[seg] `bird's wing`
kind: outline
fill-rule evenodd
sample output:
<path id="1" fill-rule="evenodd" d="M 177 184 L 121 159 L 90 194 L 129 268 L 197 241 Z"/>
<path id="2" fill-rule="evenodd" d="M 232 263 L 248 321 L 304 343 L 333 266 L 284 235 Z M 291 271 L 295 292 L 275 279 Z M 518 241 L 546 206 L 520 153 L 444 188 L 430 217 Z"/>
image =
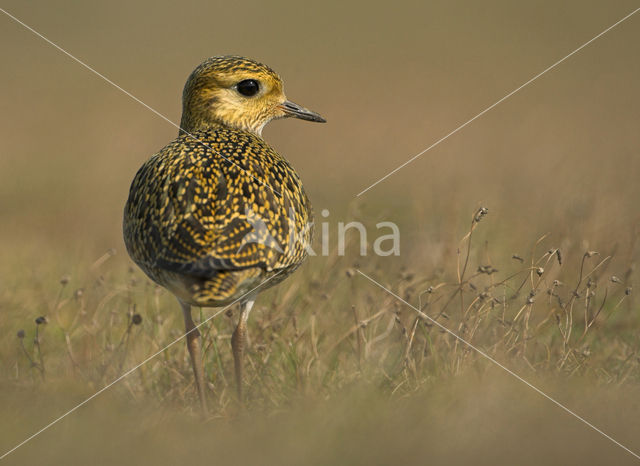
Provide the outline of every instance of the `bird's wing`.
<path id="1" fill-rule="evenodd" d="M 145 200 L 152 215 L 137 215 L 148 219 L 137 238 L 145 244 L 144 249 L 151 252 L 146 259 L 152 266 L 188 275 L 208 277 L 222 270 L 239 270 L 256 267 L 269 270 L 288 265 L 281 260 L 291 254 L 291 248 L 299 248 L 288 241 L 305 206 L 277 190 L 299 188 L 302 195 L 299 199 L 306 200 L 298 178 L 288 165 L 277 168 L 278 176 L 268 176 L 264 168 L 247 162 L 250 156 L 231 162 L 225 158 L 211 157 L 210 148 L 185 152 L 179 157 L 162 157 L 162 153 L 150 161 L 147 173 L 142 169 L 135 181 L 146 188 Z M 269 186 L 262 185 L 258 180 L 265 180 Z"/>

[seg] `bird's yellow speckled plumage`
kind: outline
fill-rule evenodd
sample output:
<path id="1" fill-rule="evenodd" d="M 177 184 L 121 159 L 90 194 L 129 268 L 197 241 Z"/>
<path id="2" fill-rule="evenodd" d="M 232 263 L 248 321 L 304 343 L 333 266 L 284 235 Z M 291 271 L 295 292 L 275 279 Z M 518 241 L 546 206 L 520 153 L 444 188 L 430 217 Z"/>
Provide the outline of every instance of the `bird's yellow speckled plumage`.
<path id="1" fill-rule="evenodd" d="M 143 165 L 133 180 L 124 215 L 124 237 L 130 255 L 148 276 L 171 291 L 182 300 L 195 305 L 218 306 L 229 303 L 274 273 L 280 275 L 268 285 L 281 281 L 305 259 L 305 247 L 312 233 L 312 209 L 299 177 L 291 165 L 250 128 L 279 116 L 277 106 L 284 98 L 280 78 L 269 68 L 251 60 L 234 57 L 208 59 L 191 74 L 184 91 L 183 130 L 179 136 Z M 217 108 L 227 93 L 229 101 L 238 94 L 230 87 L 246 77 L 269 83 L 259 99 L 238 98 L 234 108 L 244 116 L 238 117 L 225 107 L 227 114 Z"/>
<path id="2" fill-rule="evenodd" d="M 312 214 L 311 207 L 299 177 L 289 163 L 257 136 L 242 130 L 234 130 L 219 126 L 207 130 L 181 135 L 144 164 L 133 181 L 125 213 L 124 232 L 128 250 L 132 258 L 153 280 L 166 287 L 183 300 L 197 305 L 218 306 L 232 301 L 275 271 L 284 277 L 305 259 L 305 245 L 310 241 Z M 277 243 L 271 243 L 251 236 L 260 234 L 271 235 Z"/>

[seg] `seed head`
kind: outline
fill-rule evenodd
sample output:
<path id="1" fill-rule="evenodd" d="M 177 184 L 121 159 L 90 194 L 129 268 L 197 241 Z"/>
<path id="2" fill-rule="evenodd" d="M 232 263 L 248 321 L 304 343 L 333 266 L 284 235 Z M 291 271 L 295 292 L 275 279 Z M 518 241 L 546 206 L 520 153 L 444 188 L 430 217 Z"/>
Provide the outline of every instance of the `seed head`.
<path id="1" fill-rule="evenodd" d="M 481 273 L 485 274 L 490 275 L 496 272 L 498 272 L 498 270 L 489 265 L 485 265 L 487 266 L 479 266 L 478 268 L 478 272 Z"/>
<path id="2" fill-rule="evenodd" d="M 482 218 L 488 214 L 488 209 L 485 207 L 480 207 L 474 216 L 473 222 L 476 223 L 477 223 L 482 220 Z"/>
<path id="3" fill-rule="evenodd" d="M 558 261 L 559 265 L 562 265 L 562 256 L 560 250 L 561 249 L 556 249 L 555 253 Z"/>
<path id="4" fill-rule="evenodd" d="M 142 317 L 140 314 L 136 313 L 132 316 L 131 320 L 134 325 L 140 325 L 142 322 Z"/>
<path id="5" fill-rule="evenodd" d="M 19 329 L 17 333 L 17 338 L 22 339 L 25 337 L 25 331 L 23 329 Z"/>
<path id="6" fill-rule="evenodd" d="M 35 323 L 38 325 L 43 325 L 48 323 L 48 321 L 46 317 L 45 316 L 41 316 L 35 319 Z"/>

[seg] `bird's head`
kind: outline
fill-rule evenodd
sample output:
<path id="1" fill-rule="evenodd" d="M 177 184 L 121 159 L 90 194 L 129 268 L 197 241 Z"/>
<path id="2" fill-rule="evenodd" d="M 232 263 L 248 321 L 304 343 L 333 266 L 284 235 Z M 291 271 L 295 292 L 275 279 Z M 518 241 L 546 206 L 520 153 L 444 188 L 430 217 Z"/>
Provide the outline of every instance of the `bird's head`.
<path id="1" fill-rule="evenodd" d="M 326 121 L 318 114 L 287 100 L 283 90 L 283 83 L 279 76 L 267 66 L 247 58 L 233 56 L 211 57 L 198 66 L 190 75 L 185 85 L 183 93 L 183 109 L 181 129 L 188 132 L 220 125 L 252 132 L 260 136 L 264 126 L 273 119 L 291 117 L 317 122 Z"/>

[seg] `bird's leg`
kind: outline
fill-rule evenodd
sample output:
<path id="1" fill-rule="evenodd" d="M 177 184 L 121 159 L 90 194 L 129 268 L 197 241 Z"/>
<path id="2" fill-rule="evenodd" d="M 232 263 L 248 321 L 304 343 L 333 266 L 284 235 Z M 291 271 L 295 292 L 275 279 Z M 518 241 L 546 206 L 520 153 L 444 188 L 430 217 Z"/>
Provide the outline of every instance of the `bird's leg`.
<path id="1" fill-rule="evenodd" d="M 238 397 L 241 402 L 243 401 L 242 385 L 243 375 L 243 358 L 246 342 L 246 325 L 250 311 L 255 301 L 251 300 L 241 304 L 241 311 L 238 323 L 232 336 L 231 341 L 234 359 L 235 371 Z"/>
<path id="2" fill-rule="evenodd" d="M 190 355 L 198 393 L 203 414 L 207 412 L 205 397 L 204 373 L 201 350 L 200 333 L 192 320 L 191 311 L 191 305 L 180 301 L 183 313 L 185 323 L 187 347 Z"/>

